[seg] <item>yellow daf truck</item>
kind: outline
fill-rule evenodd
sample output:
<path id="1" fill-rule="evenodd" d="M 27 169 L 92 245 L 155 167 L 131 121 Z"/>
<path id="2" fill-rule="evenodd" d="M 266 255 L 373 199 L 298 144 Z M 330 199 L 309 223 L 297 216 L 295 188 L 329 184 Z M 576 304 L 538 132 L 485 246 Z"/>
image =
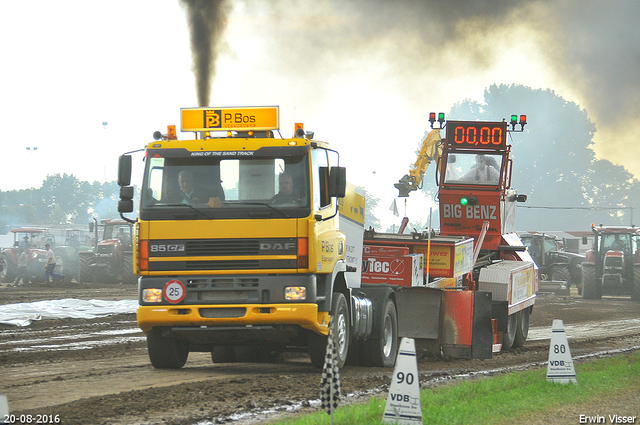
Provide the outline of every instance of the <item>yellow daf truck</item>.
<path id="1" fill-rule="evenodd" d="M 177 140 L 171 126 L 166 135 L 155 132 L 156 140 L 146 146 L 138 219 L 135 223 L 134 267 L 139 279 L 138 325 L 147 334 L 149 357 L 156 368 L 180 368 L 185 364 L 189 351 L 210 351 L 215 362 L 252 359 L 285 350 L 308 349 L 314 366 L 323 364 L 330 315 L 334 317 L 341 364 L 345 362 L 350 338 L 371 335 L 371 304 L 351 294 L 346 275 L 353 274 L 353 285 L 359 284 L 365 199 L 353 192 L 346 199 L 346 169 L 339 166 L 339 156 L 327 143 L 311 140 L 313 135 L 299 127 L 292 139 L 279 136 L 279 107 L 255 108 L 193 108 L 181 110 L 181 131 L 195 133 L 193 140 Z M 130 184 L 132 163 L 130 154 L 120 157 L 119 180 L 121 190 L 120 213 L 133 211 L 133 190 Z M 356 230 L 356 245 L 346 246 L 345 228 Z M 354 334 L 349 335 L 350 325 L 361 322 Z M 338 228 L 338 216 L 342 217 L 343 231 Z M 338 214 L 339 200 L 344 213 Z"/>

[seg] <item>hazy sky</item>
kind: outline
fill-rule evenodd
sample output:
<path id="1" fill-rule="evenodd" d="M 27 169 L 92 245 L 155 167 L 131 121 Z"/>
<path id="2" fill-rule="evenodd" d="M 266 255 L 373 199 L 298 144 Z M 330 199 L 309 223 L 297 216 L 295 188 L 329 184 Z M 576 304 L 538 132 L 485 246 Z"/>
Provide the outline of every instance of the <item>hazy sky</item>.
<path id="1" fill-rule="evenodd" d="M 380 197 L 382 210 L 387 210 L 397 192 L 392 184 L 409 171 L 416 147 L 428 126 L 428 112 L 448 111 L 454 103 L 467 99 L 482 100 L 483 92 L 491 83 L 519 84 L 551 90 L 586 109 L 597 128 L 595 153 L 640 175 L 640 145 L 636 141 L 640 126 L 640 29 L 635 21 L 640 14 L 640 2 L 633 0 L 502 1 L 431 0 L 332 0 L 294 1 L 226 0 L 223 5 L 226 12 L 209 104 L 213 106 L 245 106 L 280 105 L 282 136 L 291 136 L 294 122 L 303 122 L 318 140 L 328 141 L 342 152 L 341 162 L 348 167 L 348 179 Z M 179 123 L 179 108 L 198 106 L 185 8 L 178 0 L 44 1 L 0 1 L 0 55 L 3 64 L 0 81 L 0 118 L 4 164 L 0 169 L 0 191 L 40 186 L 48 174 L 67 173 L 88 181 L 115 180 L 117 157 L 122 153 L 145 147 L 154 132 Z M 536 131 L 536 111 L 504 111 L 504 115 L 527 113 L 530 131 Z"/>

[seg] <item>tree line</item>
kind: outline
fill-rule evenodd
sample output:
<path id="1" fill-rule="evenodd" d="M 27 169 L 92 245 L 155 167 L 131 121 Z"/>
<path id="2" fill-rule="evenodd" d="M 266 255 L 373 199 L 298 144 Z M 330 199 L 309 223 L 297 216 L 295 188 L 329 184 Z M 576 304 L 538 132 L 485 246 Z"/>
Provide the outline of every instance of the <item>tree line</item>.
<path id="1" fill-rule="evenodd" d="M 5 234 L 11 227 L 24 226 L 69 225 L 78 225 L 84 228 L 93 217 L 102 218 L 118 218 L 117 205 L 119 197 L 119 187 L 115 181 L 103 183 L 97 182 L 90 183 L 79 179 L 72 174 L 56 174 L 47 176 L 40 188 L 35 188 L 7 191 L 0 191 L 0 228 Z"/>

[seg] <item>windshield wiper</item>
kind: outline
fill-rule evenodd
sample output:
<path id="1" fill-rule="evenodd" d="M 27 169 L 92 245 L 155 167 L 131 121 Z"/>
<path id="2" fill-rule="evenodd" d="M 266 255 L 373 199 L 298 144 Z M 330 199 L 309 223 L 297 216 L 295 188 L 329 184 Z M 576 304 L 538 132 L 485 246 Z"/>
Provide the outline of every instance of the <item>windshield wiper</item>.
<path id="1" fill-rule="evenodd" d="M 189 208 L 208 218 L 209 219 L 214 219 L 214 217 L 208 214 L 204 211 L 193 206 L 187 203 L 171 203 L 169 204 L 155 204 L 158 205 L 163 206 L 176 207 L 180 206 L 180 207 L 184 206 Z"/>
<path id="2" fill-rule="evenodd" d="M 281 214 L 285 217 L 287 218 L 291 218 L 291 216 L 267 203 L 259 202 L 249 202 L 239 201 L 235 201 L 233 202 L 223 202 L 223 204 L 230 205 L 242 204 L 243 205 L 256 205 L 265 206 Z"/>

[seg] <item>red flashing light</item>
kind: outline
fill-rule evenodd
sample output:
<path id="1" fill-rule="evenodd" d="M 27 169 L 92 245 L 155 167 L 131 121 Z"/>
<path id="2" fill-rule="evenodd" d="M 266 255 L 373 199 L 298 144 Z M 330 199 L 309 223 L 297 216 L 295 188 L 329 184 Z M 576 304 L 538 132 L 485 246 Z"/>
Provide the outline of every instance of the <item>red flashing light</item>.
<path id="1" fill-rule="evenodd" d="M 526 115 L 520 115 L 520 122 L 518 122 L 522 125 L 525 125 L 527 123 L 527 119 Z"/>

